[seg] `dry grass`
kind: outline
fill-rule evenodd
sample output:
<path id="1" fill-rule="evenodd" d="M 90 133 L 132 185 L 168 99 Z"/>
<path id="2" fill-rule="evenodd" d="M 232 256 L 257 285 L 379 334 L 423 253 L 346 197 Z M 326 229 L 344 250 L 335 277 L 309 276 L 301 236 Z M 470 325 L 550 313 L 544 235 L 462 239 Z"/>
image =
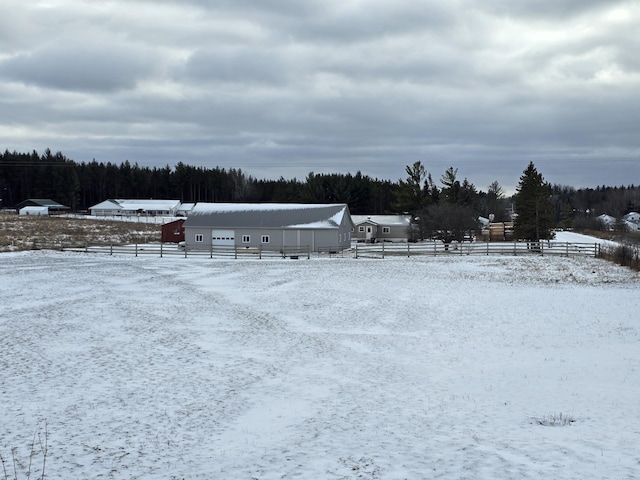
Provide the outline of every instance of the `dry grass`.
<path id="1" fill-rule="evenodd" d="M 0 251 L 14 251 L 44 248 L 61 248 L 67 246 L 120 244 L 156 242 L 160 240 L 160 225 L 107 220 L 98 220 L 52 216 L 30 216 L 8 215 L 0 215 Z"/>

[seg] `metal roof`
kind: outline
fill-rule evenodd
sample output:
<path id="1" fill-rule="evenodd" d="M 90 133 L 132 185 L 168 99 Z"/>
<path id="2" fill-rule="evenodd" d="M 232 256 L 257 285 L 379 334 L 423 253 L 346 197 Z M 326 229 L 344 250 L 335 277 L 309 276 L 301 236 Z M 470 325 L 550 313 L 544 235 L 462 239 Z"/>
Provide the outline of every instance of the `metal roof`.
<path id="1" fill-rule="evenodd" d="M 36 199 L 30 198 L 25 201 L 17 205 L 30 206 L 36 206 L 47 207 L 54 210 L 64 210 L 69 209 L 69 207 L 61 204 L 50 199 Z M 26 205 L 29 203 L 34 205 Z"/>
<path id="2" fill-rule="evenodd" d="M 349 215 L 347 204 L 234 204 L 198 203 L 190 213 L 185 222 L 184 227 L 242 228 L 292 228 L 301 229 L 308 228 L 329 229 L 338 228 L 342 222 L 345 215 Z M 350 223 L 350 215 L 347 219 Z"/>

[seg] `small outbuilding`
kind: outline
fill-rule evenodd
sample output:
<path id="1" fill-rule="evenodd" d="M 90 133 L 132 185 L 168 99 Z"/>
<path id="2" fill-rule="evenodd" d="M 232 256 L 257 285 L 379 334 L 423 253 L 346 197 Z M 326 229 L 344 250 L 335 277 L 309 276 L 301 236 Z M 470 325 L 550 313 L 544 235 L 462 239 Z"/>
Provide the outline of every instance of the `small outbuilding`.
<path id="1" fill-rule="evenodd" d="M 377 242 L 408 242 L 411 235 L 411 215 L 352 215 L 352 219 L 354 223 L 353 240 L 360 242 L 374 243 Z"/>
<path id="2" fill-rule="evenodd" d="M 164 243 L 178 243 L 185 240 L 185 231 L 183 226 L 185 219 L 178 219 L 171 222 L 166 223 L 161 226 L 161 241 Z"/>
<path id="3" fill-rule="evenodd" d="M 314 252 L 325 251 L 339 251 L 350 248 L 353 224 L 347 204 L 272 204 L 268 203 L 250 204 L 218 203 L 197 203 L 183 224 L 185 231 L 185 245 L 186 249 L 205 250 L 220 248 L 258 248 L 262 250 L 273 251 L 297 250 Z"/>
<path id="4" fill-rule="evenodd" d="M 34 216 L 49 216 L 49 211 L 48 207 L 44 206 L 26 206 L 19 209 L 19 215 Z"/>
<path id="5" fill-rule="evenodd" d="M 38 207 L 47 209 L 47 213 L 44 215 L 59 213 L 63 213 L 66 211 L 70 210 L 70 207 L 61 204 L 53 200 L 49 199 L 28 199 L 21 202 L 16 205 L 16 209 L 20 211 L 21 210 L 26 207 Z"/>

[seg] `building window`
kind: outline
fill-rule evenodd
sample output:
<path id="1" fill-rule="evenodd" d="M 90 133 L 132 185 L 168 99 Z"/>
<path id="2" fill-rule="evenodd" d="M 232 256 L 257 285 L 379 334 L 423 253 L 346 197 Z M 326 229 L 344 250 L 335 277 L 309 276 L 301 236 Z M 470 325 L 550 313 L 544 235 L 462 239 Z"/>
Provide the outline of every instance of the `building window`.
<path id="1" fill-rule="evenodd" d="M 251 239 L 250 235 L 243 235 L 242 238 L 242 243 L 250 243 Z"/>
<path id="2" fill-rule="evenodd" d="M 382 233 L 385 234 L 389 234 L 390 232 L 390 227 L 383 227 L 382 229 Z"/>
<path id="3" fill-rule="evenodd" d="M 269 235 L 262 235 L 261 238 L 261 243 L 266 244 L 268 244 L 270 240 L 270 239 Z"/>
<path id="4" fill-rule="evenodd" d="M 365 232 L 365 227 L 363 226 L 359 226 L 359 232 Z"/>
<path id="5" fill-rule="evenodd" d="M 204 237 L 203 234 L 195 234 L 195 242 L 203 242 Z"/>

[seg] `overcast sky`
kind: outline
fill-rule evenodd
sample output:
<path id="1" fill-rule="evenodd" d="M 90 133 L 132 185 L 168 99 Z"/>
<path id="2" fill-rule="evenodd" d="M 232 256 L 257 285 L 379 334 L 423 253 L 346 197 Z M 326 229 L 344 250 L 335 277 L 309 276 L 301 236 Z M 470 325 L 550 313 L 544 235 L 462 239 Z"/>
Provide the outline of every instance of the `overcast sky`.
<path id="1" fill-rule="evenodd" d="M 357 173 L 394 181 L 406 177 L 404 167 L 420 160 L 437 181 L 449 165 L 484 191 L 494 179 L 511 191 L 531 160 L 548 182 L 584 187 L 640 184 L 640 1 L 603 0 L 151 0 L 0 0 L 0 148 L 12 151 L 58 151 L 78 162 L 136 162 L 142 166 L 174 166 L 177 162 L 209 167 L 239 168 L 256 178 L 305 178 L 308 173 Z"/>

